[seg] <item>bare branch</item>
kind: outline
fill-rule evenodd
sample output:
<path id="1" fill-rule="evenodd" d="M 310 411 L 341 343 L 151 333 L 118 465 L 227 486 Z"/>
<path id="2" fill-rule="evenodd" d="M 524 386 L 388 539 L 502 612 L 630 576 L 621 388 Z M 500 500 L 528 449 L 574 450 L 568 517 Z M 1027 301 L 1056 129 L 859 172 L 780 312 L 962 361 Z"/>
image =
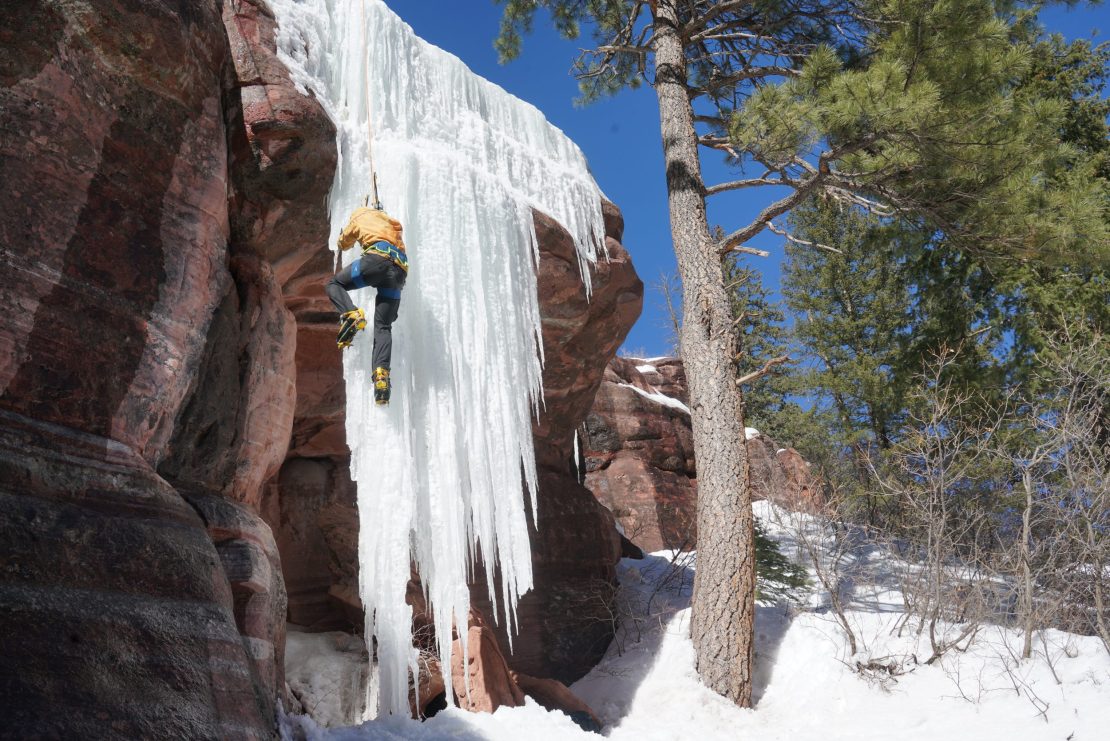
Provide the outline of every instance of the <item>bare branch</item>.
<path id="1" fill-rule="evenodd" d="M 789 178 L 786 178 L 780 174 L 780 178 L 771 178 L 772 170 L 769 169 L 762 175 L 758 178 L 753 178 L 734 181 L 715 185 L 707 188 L 705 192 L 706 196 L 714 195 L 725 192 L 759 186 L 768 185 L 782 185 L 796 187 L 797 183 Z"/>
<path id="2" fill-rule="evenodd" d="M 842 250 L 820 243 L 806 240 L 799 238 L 788 232 L 777 227 L 771 221 L 767 221 L 767 226 L 768 230 L 776 234 L 785 238 L 790 242 L 800 246 L 811 247 L 821 249 L 838 254 L 843 254 Z"/>
<path id="3" fill-rule="evenodd" d="M 761 257 L 769 257 L 770 253 L 768 251 L 742 246 L 732 247 L 731 252 L 736 252 Z"/>
<path id="4" fill-rule="evenodd" d="M 770 373 L 774 367 L 790 362 L 789 355 L 782 355 L 769 360 L 759 369 L 736 379 L 736 384 L 739 386 L 750 383 Z"/>
<path id="5" fill-rule="evenodd" d="M 719 254 L 723 255 L 738 248 L 738 246 L 754 237 L 762 231 L 771 220 L 785 213 L 803 201 L 820 181 L 820 176 L 813 178 L 798 186 L 793 193 L 766 207 L 751 223 L 720 240 L 718 249 Z"/>

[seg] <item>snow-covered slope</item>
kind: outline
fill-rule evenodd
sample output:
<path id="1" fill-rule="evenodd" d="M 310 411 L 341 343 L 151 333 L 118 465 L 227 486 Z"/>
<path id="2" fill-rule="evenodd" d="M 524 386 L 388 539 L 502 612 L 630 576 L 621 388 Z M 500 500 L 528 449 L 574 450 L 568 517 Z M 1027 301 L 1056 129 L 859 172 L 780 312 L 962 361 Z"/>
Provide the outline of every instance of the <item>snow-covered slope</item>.
<path id="1" fill-rule="evenodd" d="M 381 0 L 270 0 L 279 21 L 278 47 L 295 80 L 318 96 L 337 124 L 340 161 L 330 198 L 333 239 L 370 188 L 366 117 L 372 121 L 374 159 L 384 208 L 403 223 L 412 266 L 394 329 L 393 401 L 387 408 L 375 407 L 370 391 L 372 333 L 363 333 L 343 358 L 347 389 L 347 434 L 358 491 L 360 526 L 360 592 L 377 645 L 380 713 L 408 712 L 408 674 L 416 668 L 405 589 L 414 562 L 428 593 L 444 667 L 450 665 L 452 623 L 466 624 L 469 602 L 467 579 L 478 545 L 489 585 L 500 584 L 500 594 L 490 594 L 511 622 L 518 597 L 533 585 L 523 488 L 537 494 L 530 422 L 540 400 L 541 353 L 535 271 L 536 241 L 531 212 L 536 207 L 564 225 L 576 240 L 583 273 L 604 239 L 600 194 L 580 150 L 534 108 L 470 72 L 459 59 L 419 39 Z M 373 289 L 356 294 L 358 304 L 373 309 Z"/>
<path id="2" fill-rule="evenodd" d="M 902 617 L 900 593 L 888 583 L 893 555 L 879 549 L 861 549 L 846 613 L 862 644 L 860 652 L 850 656 L 844 635 L 827 609 L 828 595 L 814 587 L 800 606 L 759 605 L 756 618 L 756 709 L 742 711 L 706 688 L 697 678 L 688 628 L 694 557 L 690 554 L 656 553 L 641 561 L 625 559 L 621 565 L 621 627 L 602 664 L 570 688 L 600 715 L 608 738 L 647 741 L 759 739 L 763 741 L 862 741 L 894 739 L 901 741 L 1064 741 L 1102 741 L 1110 727 L 1110 656 L 1098 639 L 1048 630 L 1031 660 L 1015 659 L 1021 644 L 1017 632 L 988 625 L 966 652 L 951 652 L 932 665 L 914 664 L 913 657 L 928 657 L 927 640 L 907 631 L 899 639 L 890 628 Z M 423 723 L 393 719 L 325 733 L 304 717 L 285 718 L 285 734 L 296 728 L 312 739 L 449 739 L 532 740 L 597 738 L 576 728 L 564 714 L 548 712 L 531 702 L 523 708 L 503 708 L 492 714 L 469 714 L 452 708 Z M 799 527 L 811 528 L 809 535 L 819 544 L 823 536 L 805 519 L 759 501 L 754 510 L 788 555 Z M 896 677 L 880 669 L 857 671 L 857 663 L 895 666 Z"/>

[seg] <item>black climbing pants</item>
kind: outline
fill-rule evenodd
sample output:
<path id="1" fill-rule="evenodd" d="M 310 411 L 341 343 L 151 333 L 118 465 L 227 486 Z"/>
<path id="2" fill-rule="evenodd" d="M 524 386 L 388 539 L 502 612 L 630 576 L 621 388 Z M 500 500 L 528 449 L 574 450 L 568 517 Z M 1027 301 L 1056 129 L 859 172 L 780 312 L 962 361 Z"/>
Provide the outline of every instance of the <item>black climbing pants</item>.
<path id="1" fill-rule="evenodd" d="M 378 289 L 373 320 L 374 332 L 373 367 L 390 368 L 392 343 L 391 327 L 398 315 L 401 294 L 407 275 L 403 269 L 388 258 L 369 252 L 331 278 L 325 290 L 336 309 L 342 313 L 353 311 L 356 307 L 349 295 L 349 291 L 370 286 Z"/>

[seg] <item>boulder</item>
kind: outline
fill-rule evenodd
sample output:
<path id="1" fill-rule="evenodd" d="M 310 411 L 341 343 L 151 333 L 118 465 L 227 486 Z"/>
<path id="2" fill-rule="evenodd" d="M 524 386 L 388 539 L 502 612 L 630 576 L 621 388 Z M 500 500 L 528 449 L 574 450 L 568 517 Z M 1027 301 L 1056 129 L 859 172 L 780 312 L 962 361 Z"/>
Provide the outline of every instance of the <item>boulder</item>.
<path id="1" fill-rule="evenodd" d="M 627 538 L 647 552 L 669 548 L 692 549 L 696 530 L 696 471 L 689 412 L 685 409 L 686 390 L 681 361 L 673 358 L 648 361 L 616 357 L 609 365 L 585 425 L 584 453 L 586 486 L 613 513 Z"/>
<path id="2" fill-rule="evenodd" d="M 454 692 L 459 707 L 474 712 L 492 712 L 502 706 L 516 707 L 524 703 L 524 694 L 514 680 L 494 633 L 485 623 L 478 612 L 472 608 L 465 633 L 461 634 L 456 625 L 451 669 Z M 462 640 L 466 640 L 466 654 L 465 659 Z"/>
<path id="3" fill-rule="evenodd" d="M 592 709 L 572 692 L 565 684 L 553 679 L 536 678 L 513 672 L 512 677 L 523 692 L 549 711 L 559 711 L 568 715 L 586 730 L 601 733 L 602 723 Z"/>

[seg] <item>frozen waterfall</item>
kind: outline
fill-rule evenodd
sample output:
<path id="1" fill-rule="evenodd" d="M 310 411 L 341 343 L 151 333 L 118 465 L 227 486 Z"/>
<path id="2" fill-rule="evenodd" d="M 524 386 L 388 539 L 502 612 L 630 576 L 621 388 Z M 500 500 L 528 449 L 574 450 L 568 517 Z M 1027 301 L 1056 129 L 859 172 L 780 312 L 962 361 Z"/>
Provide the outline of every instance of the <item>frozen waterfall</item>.
<path id="1" fill-rule="evenodd" d="M 340 161 L 330 198 L 332 241 L 369 189 L 366 74 L 368 68 L 373 154 L 384 208 L 403 223 L 412 266 L 394 329 L 393 402 L 384 408 L 373 405 L 371 386 L 371 332 L 363 332 L 343 357 L 347 389 L 347 428 L 360 517 L 360 593 L 367 610 L 367 635 L 377 638 L 379 713 L 408 713 L 409 674 L 417 670 L 405 593 L 412 562 L 419 573 L 433 610 L 448 699 L 451 695 L 450 656 L 453 621 L 465 630 L 469 607 L 468 576 L 478 556 L 503 620 L 514 621 L 517 599 L 533 585 L 525 490 L 536 508 L 536 479 L 530 423 L 541 402 L 541 347 L 535 264 L 538 254 L 531 209 L 543 210 L 564 225 L 576 240 L 588 292 L 588 265 L 604 241 L 599 192 L 580 150 L 535 108 L 471 72 L 459 59 L 419 39 L 381 0 L 270 0 L 279 22 L 278 50 L 297 83 L 313 90 L 337 124 Z M 374 289 L 355 293 L 356 303 L 373 311 Z"/>

